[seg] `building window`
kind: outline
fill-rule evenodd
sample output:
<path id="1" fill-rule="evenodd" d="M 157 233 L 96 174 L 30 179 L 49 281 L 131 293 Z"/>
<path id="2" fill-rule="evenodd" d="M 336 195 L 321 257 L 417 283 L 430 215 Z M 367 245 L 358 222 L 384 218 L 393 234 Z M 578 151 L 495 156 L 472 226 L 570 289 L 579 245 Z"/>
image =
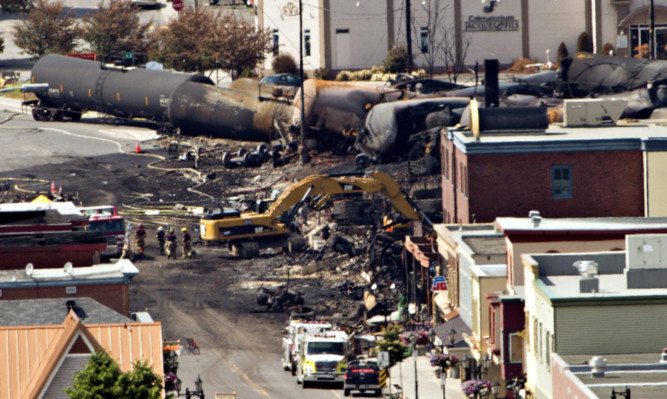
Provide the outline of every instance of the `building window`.
<path id="1" fill-rule="evenodd" d="M 568 165 L 556 165 L 552 167 L 552 194 L 553 198 L 572 198 L 572 167 Z"/>
<path id="2" fill-rule="evenodd" d="M 421 53 L 426 54 L 424 53 L 428 53 L 429 49 L 428 48 L 428 41 L 429 31 L 428 27 L 421 27 L 420 39 L 421 49 Z"/>
<path id="3" fill-rule="evenodd" d="M 277 56 L 279 53 L 279 33 L 278 29 L 273 29 L 272 34 L 272 51 L 274 56 Z"/>
<path id="4" fill-rule="evenodd" d="M 307 56 L 311 56 L 311 40 L 310 29 L 306 29 L 304 32 L 304 56 L 309 57 Z"/>
<path id="5" fill-rule="evenodd" d="M 510 363 L 522 363 L 523 359 L 523 340 L 519 333 L 510 333 L 509 336 L 509 359 L 508 359 Z"/>

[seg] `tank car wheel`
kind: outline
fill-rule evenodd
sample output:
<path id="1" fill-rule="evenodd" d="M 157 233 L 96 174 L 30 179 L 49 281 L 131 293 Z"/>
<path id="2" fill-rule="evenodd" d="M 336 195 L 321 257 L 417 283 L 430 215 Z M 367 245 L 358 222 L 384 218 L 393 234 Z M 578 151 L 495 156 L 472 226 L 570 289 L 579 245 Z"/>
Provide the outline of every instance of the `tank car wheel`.
<path id="1" fill-rule="evenodd" d="M 82 113 L 80 112 L 72 112 L 70 116 L 72 121 L 76 121 L 74 122 L 80 121 L 82 117 Z"/>
<path id="2" fill-rule="evenodd" d="M 225 168 L 231 168 L 232 164 L 231 159 L 232 159 L 232 155 L 229 153 L 228 152 L 224 152 L 221 158 L 222 163 Z"/>
<path id="3" fill-rule="evenodd" d="M 62 111 L 58 110 L 53 110 L 55 111 L 51 111 L 50 118 L 53 121 L 62 121 L 63 119 L 63 115 Z"/>
<path id="4" fill-rule="evenodd" d="M 371 161 L 368 155 L 361 153 L 356 156 L 355 160 L 355 164 L 357 168 L 357 169 L 362 170 L 368 168 L 370 165 Z"/>
<path id="5" fill-rule="evenodd" d="M 239 157 L 243 157 L 247 152 L 248 151 L 243 148 L 242 148 L 238 150 L 237 155 Z"/>
<path id="6" fill-rule="evenodd" d="M 256 151 L 259 154 L 263 154 L 267 152 L 268 152 L 268 147 L 266 144 L 262 143 L 257 146 Z"/>
<path id="7" fill-rule="evenodd" d="M 32 111 L 33 119 L 37 121 L 48 121 L 50 117 L 50 113 L 47 109 L 43 108 L 33 108 Z"/>

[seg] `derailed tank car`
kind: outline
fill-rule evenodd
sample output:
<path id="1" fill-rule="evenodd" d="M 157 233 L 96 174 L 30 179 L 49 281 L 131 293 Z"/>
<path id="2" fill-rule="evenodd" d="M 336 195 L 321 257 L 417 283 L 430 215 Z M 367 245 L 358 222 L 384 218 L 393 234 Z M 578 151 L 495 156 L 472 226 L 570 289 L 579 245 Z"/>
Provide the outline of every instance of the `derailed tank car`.
<path id="1" fill-rule="evenodd" d="M 37 62 L 32 71 L 32 83 L 48 83 L 48 91 L 36 94 L 39 100 L 33 109 L 33 115 L 36 120 L 60 120 L 65 116 L 78 120 L 83 112 L 96 111 L 124 118 L 142 118 L 179 128 L 182 134 L 199 135 L 253 141 L 269 141 L 277 135 L 288 132 L 293 112 L 292 105 L 283 101 L 262 100 L 257 95 L 247 91 L 216 87 L 210 79 L 202 75 L 136 68 L 129 69 L 101 64 L 97 62 L 56 55 L 47 55 Z"/>
<path id="2" fill-rule="evenodd" d="M 386 156 L 399 155 L 409 149 L 408 142 L 412 134 L 446 126 L 455 125 L 459 119 L 458 113 L 452 111 L 466 107 L 470 102 L 469 98 L 453 97 L 437 97 L 435 98 L 422 98 L 379 104 L 371 109 L 366 119 L 365 128 L 360 134 L 356 144 L 357 148 L 367 154 L 373 159 L 378 159 Z"/>
<path id="3" fill-rule="evenodd" d="M 368 111 L 377 104 L 385 102 L 395 101 L 403 96 L 403 92 L 394 88 L 373 86 L 346 82 L 337 82 L 309 79 L 303 83 L 305 105 L 304 109 L 306 128 L 309 132 L 309 137 L 314 139 L 320 144 L 330 144 L 339 145 L 346 142 L 353 143 L 356 139 L 357 133 L 363 128 Z M 301 121 L 300 108 L 300 93 L 296 92 L 293 124 L 298 127 Z"/>
<path id="4" fill-rule="evenodd" d="M 32 70 L 31 83 L 48 83 L 49 87 L 48 91 L 36 94 L 40 102 L 33 108 L 33 115 L 36 120 L 61 120 L 64 116 L 79 120 L 82 113 L 90 110 L 127 118 L 144 118 L 156 121 L 167 121 L 168 108 L 172 95 L 176 88 L 186 82 L 196 82 L 201 85 L 213 85 L 212 81 L 204 76 L 138 68 L 129 69 L 105 65 L 97 62 L 57 55 L 47 55 L 38 60 Z"/>

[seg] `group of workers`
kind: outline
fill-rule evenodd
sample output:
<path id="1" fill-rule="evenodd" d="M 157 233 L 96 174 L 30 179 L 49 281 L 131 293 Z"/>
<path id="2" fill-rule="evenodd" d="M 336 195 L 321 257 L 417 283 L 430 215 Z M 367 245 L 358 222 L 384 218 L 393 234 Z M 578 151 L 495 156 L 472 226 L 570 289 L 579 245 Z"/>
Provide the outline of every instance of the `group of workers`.
<path id="1" fill-rule="evenodd" d="M 168 259 L 177 259 L 177 238 L 173 228 L 166 229 L 162 226 L 159 226 L 156 233 L 156 237 L 159 247 L 160 255 L 166 255 Z M 192 249 L 192 238 L 187 228 L 183 227 L 181 230 L 182 234 L 181 240 L 182 248 L 182 258 L 190 258 L 195 253 Z M 144 228 L 143 223 L 139 223 L 134 235 L 138 255 L 143 255 L 145 247 L 146 232 Z M 133 261 L 134 255 L 132 249 L 130 233 L 128 232 L 125 236 L 121 259 L 127 258 Z"/>

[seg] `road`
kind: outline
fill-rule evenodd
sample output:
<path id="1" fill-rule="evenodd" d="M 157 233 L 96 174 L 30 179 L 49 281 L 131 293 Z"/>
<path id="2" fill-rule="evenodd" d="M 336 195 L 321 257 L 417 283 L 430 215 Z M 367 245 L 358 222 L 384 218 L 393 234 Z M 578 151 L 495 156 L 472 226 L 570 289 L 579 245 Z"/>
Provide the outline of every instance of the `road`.
<path id="1" fill-rule="evenodd" d="M 255 285 L 247 286 L 247 281 L 258 279 L 275 265 L 270 262 L 283 262 L 279 257 L 244 263 L 229 257 L 226 249 L 215 247 L 199 247 L 195 259 L 168 260 L 158 255 L 151 231 L 155 231 L 155 219 L 144 219 L 149 231 L 146 259 L 135 262 L 141 273 L 130 284 L 130 301 L 132 310 L 148 309 L 153 317 L 163 324 L 163 339 L 196 338 L 201 349 L 201 356 L 182 354 L 179 375 L 185 387 L 194 388 L 194 380 L 200 375 L 207 397 L 213 398 L 215 392 L 236 391 L 239 398 L 262 398 L 291 399 L 298 397 L 321 399 L 343 398 L 342 388 L 327 386 L 318 386 L 304 390 L 289 373 L 282 369 L 280 357 L 285 314 L 267 313 L 256 305 L 254 299 Z M 157 138 L 153 130 L 138 126 L 97 124 L 85 117 L 82 123 L 60 122 L 35 122 L 30 115 L 0 112 L 0 142 L 6 150 L 0 161 L 0 178 L 35 178 L 64 185 L 64 191 L 76 191 L 85 204 L 111 203 L 119 205 L 135 192 L 158 197 L 172 195 L 177 187 L 187 188 L 188 182 L 177 175 L 166 174 L 169 180 L 157 180 L 147 166 L 159 154 L 138 156 L 134 151 L 137 141 L 147 150 L 154 150 L 152 139 Z M 169 194 L 159 192 L 157 188 L 146 186 L 151 183 L 163 188 L 168 187 Z M 35 189 L 48 190 L 48 184 Z"/>

